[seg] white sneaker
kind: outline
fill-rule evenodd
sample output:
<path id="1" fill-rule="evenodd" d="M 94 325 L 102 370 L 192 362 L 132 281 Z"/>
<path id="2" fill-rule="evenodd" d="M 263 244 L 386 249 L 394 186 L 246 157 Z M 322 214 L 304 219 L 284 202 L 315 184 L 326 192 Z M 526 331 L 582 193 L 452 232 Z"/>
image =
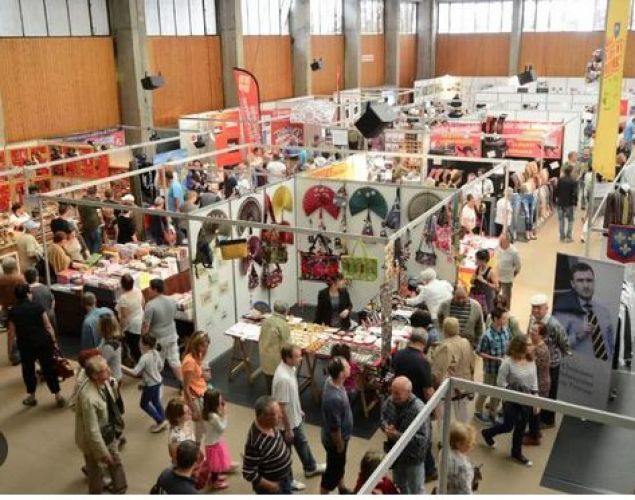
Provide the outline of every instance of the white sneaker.
<path id="1" fill-rule="evenodd" d="M 169 425 L 168 421 L 166 420 L 165 419 L 162 423 L 151 426 L 150 431 L 153 433 L 159 433 L 167 429 Z"/>
<path id="2" fill-rule="evenodd" d="M 305 484 L 294 479 L 291 484 L 291 489 L 294 491 L 301 491 L 307 488 Z"/>
<path id="3" fill-rule="evenodd" d="M 315 469 L 311 471 L 307 471 L 305 472 L 305 476 L 306 478 L 310 478 L 315 476 L 324 474 L 324 473 L 326 469 L 326 464 L 324 463 L 322 464 L 317 464 Z"/>

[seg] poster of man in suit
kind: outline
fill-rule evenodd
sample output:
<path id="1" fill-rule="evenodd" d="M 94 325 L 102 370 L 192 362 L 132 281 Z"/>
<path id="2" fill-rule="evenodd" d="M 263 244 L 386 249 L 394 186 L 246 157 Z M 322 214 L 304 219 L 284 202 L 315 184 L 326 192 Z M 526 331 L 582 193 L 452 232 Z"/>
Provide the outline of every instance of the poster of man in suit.
<path id="1" fill-rule="evenodd" d="M 597 408 L 604 408 L 608 399 L 612 364 L 615 348 L 615 334 L 617 327 L 620 300 L 624 271 L 621 265 L 587 258 L 558 254 L 556 268 L 553 307 L 553 315 L 562 325 L 566 333 L 573 356 L 564 359 L 559 384 L 559 398 L 574 403 L 583 404 Z"/>

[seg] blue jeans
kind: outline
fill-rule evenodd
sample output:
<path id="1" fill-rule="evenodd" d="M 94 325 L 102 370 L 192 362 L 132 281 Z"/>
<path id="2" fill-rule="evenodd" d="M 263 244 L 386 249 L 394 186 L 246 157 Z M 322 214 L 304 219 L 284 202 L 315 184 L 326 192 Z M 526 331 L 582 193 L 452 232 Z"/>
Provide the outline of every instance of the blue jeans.
<path id="1" fill-rule="evenodd" d="M 303 466 L 304 473 L 314 471 L 317 467 L 315 459 L 313 455 L 307 438 L 304 433 L 302 423 L 299 426 L 293 429 L 294 436 L 293 441 L 293 445 Z"/>
<path id="2" fill-rule="evenodd" d="M 91 254 L 98 253 L 101 248 L 101 232 L 100 227 L 92 230 L 86 230 L 81 233 L 88 249 Z"/>
<path id="3" fill-rule="evenodd" d="M 277 493 L 273 493 L 263 488 L 254 485 L 253 487 L 255 494 L 262 494 L 269 495 L 276 494 L 281 495 L 283 494 L 288 495 L 292 495 L 292 487 L 291 489 L 292 477 L 290 473 L 289 475 L 280 481 L 279 480 L 279 485 L 280 489 Z"/>
<path id="4" fill-rule="evenodd" d="M 572 206 L 564 207 L 558 206 L 559 225 L 560 241 L 564 240 L 565 238 L 572 239 L 572 232 L 574 221 L 574 207 Z"/>
<path id="5" fill-rule="evenodd" d="M 410 465 L 393 465 L 392 472 L 393 480 L 396 486 L 398 487 L 402 494 L 408 495 L 423 494 L 425 493 L 425 463 L 422 461 L 421 463 Z"/>
<path id="6" fill-rule="evenodd" d="M 140 405 L 143 410 L 158 424 L 162 423 L 166 419 L 160 397 L 162 383 L 151 386 L 144 386 L 141 397 Z"/>
<path id="7" fill-rule="evenodd" d="M 512 209 L 512 222 L 510 228 L 508 228 L 514 241 L 517 239 L 517 234 L 519 229 L 517 226 L 517 220 L 520 209 L 521 202 L 521 198 L 519 194 L 515 193 L 511 196 L 510 202 Z"/>
<path id="8" fill-rule="evenodd" d="M 533 193 L 526 193 L 521 195 L 521 205 L 523 208 L 525 215 L 525 231 L 532 231 L 534 226 L 535 200 Z"/>

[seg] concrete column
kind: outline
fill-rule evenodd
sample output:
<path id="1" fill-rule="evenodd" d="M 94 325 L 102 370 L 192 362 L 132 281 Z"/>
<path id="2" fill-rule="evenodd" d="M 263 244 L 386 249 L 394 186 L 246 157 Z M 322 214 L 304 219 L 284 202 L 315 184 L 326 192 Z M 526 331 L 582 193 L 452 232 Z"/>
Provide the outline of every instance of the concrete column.
<path id="1" fill-rule="evenodd" d="M 417 11 L 417 62 L 416 79 L 423 79 L 432 78 L 435 76 L 436 56 L 437 20 L 438 12 L 438 8 L 436 0 L 423 0 L 418 4 Z"/>
<path id="2" fill-rule="evenodd" d="M 293 78 L 293 86 L 294 96 L 304 96 L 312 93 L 311 86 L 312 79 L 310 65 L 313 59 L 311 47 L 310 14 L 310 0 L 294 0 L 290 14 L 290 29 L 292 44 Z"/>
<path id="3" fill-rule="evenodd" d="M 216 0 L 217 29 L 221 39 L 221 50 L 222 60 L 223 82 L 224 104 L 225 108 L 234 107 L 238 104 L 232 67 L 244 67 L 244 52 L 242 28 L 242 9 L 240 0 Z"/>
<path id="4" fill-rule="evenodd" d="M 520 53 L 521 49 L 522 33 L 524 3 L 523 0 L 513 0 L 512 23 L 512 29 L 510 35 L 510 48 L 509 57 L 508 72 L 509 76 L 518 74 L 519 70 Z"/>
<path id="5" fill-rule="evenodd" d="M 109 0 L 110 23 L 114 41 L 120 96 L 121 119 L 124 124 L 143 127 L 143 130 L 126 130 L 126 139 L 128 143 L 147 141 L 149 136 L 148 128 L 153 127 L 152 93 L 143 89 L 140 81 L 150 69 L 147 43 L 145 17 L 145 3 L 141 1 L 119 0 Z"/>
<path id="6" fill-rule="evenodd" d="M 385 54 L 385 84 L 399 86 L 399 66 L 400 56 L 399 52 L 400 32 L 400 0 L 384 1 L 384 32 Z"/>
<path id="7" fill-rule="evenodd" d="M 359 87 L 361 82 L 361 25 L 360 0 L 343 0 L 343 20 L 345 43 L 345 69 L 344 88 L 350 89 Z"/>

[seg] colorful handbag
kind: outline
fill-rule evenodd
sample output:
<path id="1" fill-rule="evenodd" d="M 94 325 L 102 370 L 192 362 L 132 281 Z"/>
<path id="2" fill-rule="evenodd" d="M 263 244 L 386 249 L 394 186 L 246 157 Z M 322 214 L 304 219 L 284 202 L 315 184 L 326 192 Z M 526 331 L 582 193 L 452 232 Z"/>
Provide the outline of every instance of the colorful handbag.
<path id="1" fill-rule="evenodd" d="M 432 243 L 435 238 L 434 223 L 431 217 L 422 232 L 420 242 L 415 254 L 415 261 L 418 263 L 427 267 L 432 267 L 436 265 L 437 256 Z"/>
<path id="2" fill-rule="evenodd" d="M 250 264 L 253 262 L 262 266 L 264 257 L 263 246 L 261 240 L 257 236 L 251 235 L 247 241 L 247 247 L 248 253 L 242 260 L 240 264 L 241 271 L 244 275 L 248 272 Z"/>
<path id="3" fill-rule="evenodd" d="M 242 238 L 240 239 L 234 239 L 219 241 L 217 246 L 220 247 L 221 253 L 223 260 L 231 260 L 244 258 L 248 256 L 249 254 L 247 243 L 247 239 Z"/>
<path id="4" fill-rule="evenodd" d="M 312 244 L 308 251 L 300 251 L 300 268 L 302 280 L 317 281 L 325 281 L 331 278 L 335 278 L 340 271 L 340 256 L 333 253 L 329 245 L 329 240 L 324 236 L 319 234 L 314 237 L 310 237 L 309 240 Z M 324 249 L 316 251 L 316 247 L 319 242 Z"/>
<path id="5" fill-rule="evenodd" d="M 254 265 L 252 262 L 251 267 L 248 279 L 248 288 L 250 289 L 254 289 L 258 287 L 259 281 L 259 277 Z"/>
<path id="6" fill-rule="evenodd" d="M 400 190 L 398 187 L 396 190 L 396 196 L 392 206 L 386 217 L 385 222 L 385 226 L 390 229 L 395 230 L 399 229 L 401 225 L 400 195 Z"/>
<path id="7" fill-rule="evenodd" d="M 269 270 L 269 266 L 265 264 L 262 279 L 262 287 L 267 289 L 271 289 L 275 288 L 281 284 L 283 280 L 283 275 L 282 270 L 277 263 L 274 270 Z"/>
<path id="8" fill-rule="evenodd" d="M 341 256 L 341 271 L 345 279 L 363 281 L 376 281 L 378 274 L 378 259 L 373 257 L 369 257 L 364 242 L 358 239 L 353 248 L 352 254 Z M 362 253 L 361 257 L 355 254 L 358 245 L 361 245 Z"/>
<path id="9" fill-rule="evenodd" d="M 265 264 L 277 264 L 286 263 L 288 260 L 288 252 L 286 246 L 279 243 L 275 244 L 265 244 L 263 247 L 263 259 Z"/>
<path id="10" fill-rule="evenodd" d="M 60 348 L 56 345 L 54 349 L 53 358 L 53 365 L 57 376 L 60 381 L 63 381 L 74 376 L 75 373 L 71 364 L 69 360 L 62 355 Z"/>

